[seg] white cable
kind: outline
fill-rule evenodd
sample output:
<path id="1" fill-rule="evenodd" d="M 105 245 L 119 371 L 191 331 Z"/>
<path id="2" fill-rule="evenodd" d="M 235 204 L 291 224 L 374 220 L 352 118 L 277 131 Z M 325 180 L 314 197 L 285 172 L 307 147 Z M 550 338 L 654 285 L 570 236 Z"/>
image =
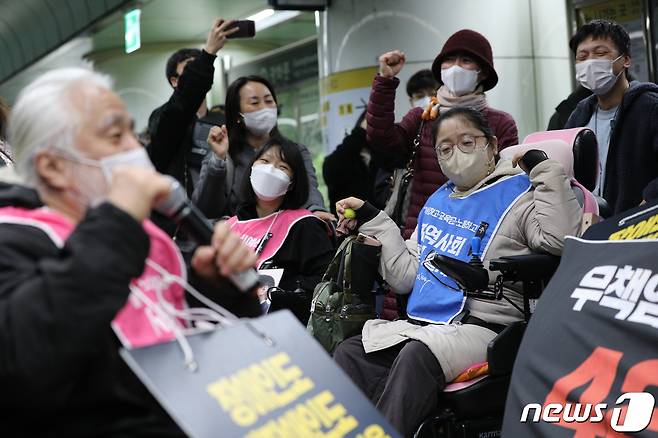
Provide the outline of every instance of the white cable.
<path id="1" fill-rule="evenodd" d="M 160 274 L 165 285 L 176 283 L 209 308 L 201 308 L 177 309 L 163 297 L 162 286 L 155 287 L 157 303 L 152 300 L 141 288 L 134 284 L 130 285 L 131 293 L 146 307 L 155 312 L 162 324 L 172 332 L 184 356 L 184 362 L 187 369 L 194 372 L 199 368 L 195 359 L 193 351 L 185 333 L 180 328 L 176 318 L 192 321 L 216 322 L 221 325 L 232 326 L 238 319 L 235 315 L 207 298 L 181 277 L 170 273 L 156 262 L 147 257 L 146 264 Z M 197 329 L 186 329 L 188 334 L 200 333 L 209 330 L 204 327 Z"/>
<path id="2" fill-rule="evenodd" d="M 239 318 L 221 306 L 206 297 L 198 291 L 184 279 L 179 276 L 170 273 L 157 263 L 149 258 L 146 259 L 146 264 L 158 272 L 162 277 L 164 281 L 168 283 L 173 282 L 181 286 L 195 298 L 209 308 L 215 311 L 222 320 L 221 323 L 228 325 L 234 325 L 233 320 L 237 321 Z"/>
<path id="3" fill-rule="evenodd" d="M 142 302 L 145 306 L 154 311 L 165 326 L 170 329 L 182 351 L 186 368 L 194 373 L 198 368 L 193 351 L 185 333 L 180 329 L 178 322 L 175 318 L 191 321 L 216 322 L 221 325 L 232 326 L 238 321 L 237 317 L 229 311 L 206 297 L 181 277 L 170 273 L 156 262 L 147 257 L 146 264 L 160 274 L 165 285 L 176 283 L 198 300 L 209 308 L 199 308 L 177 309 L 163 297 L 162 287 L 156 287 L 155 291 L 158 303 L 153 302 L 138 286 L 131 284 L 130 289 L 133 295 Z M 208 331 L 208 327 L 186 328 L 187 335 Z"/>
<path id="4" fill-rule="evenodd" d="M 189 342 L 178 326 L 178 322 L 170 316 L 157 304 L 152 301 L 138 286 L 131 284 L 130 287 L 131 293 L 146 306 L 157 313 L 162 320 L 168 327 L 173 334 L 183 353 L 185 366 L 189 370 L 193 372 L 198 369 L 198 365 L 195 359 L 193 351 Z"/>
<path id="5" fill-rule="evenodd" d="M 163 297 L 162 287 L 156 287 L 155 292 L 159 303 L 169 315 L 193 322 L 198 321 L 213 321 L 222 324 L 230 325 L 233 323 L 226 323 L 227 319 L 223 317 L 211 309 L 207 308 L 196 308 L 178 309 Z M 162 279 L 166 286 L 174 282 L 172 274 L 167 277 Z"/>

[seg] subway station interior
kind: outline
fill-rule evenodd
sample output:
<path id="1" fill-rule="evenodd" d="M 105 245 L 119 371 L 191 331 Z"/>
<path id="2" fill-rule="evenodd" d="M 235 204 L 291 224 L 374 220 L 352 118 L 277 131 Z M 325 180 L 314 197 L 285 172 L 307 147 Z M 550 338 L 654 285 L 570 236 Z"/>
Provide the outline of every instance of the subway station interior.
<path id="1" fill-rule="evenodd" d="M 658 437 L 658 0 L 0 0 L 0 437 L 495 438 Z"/>

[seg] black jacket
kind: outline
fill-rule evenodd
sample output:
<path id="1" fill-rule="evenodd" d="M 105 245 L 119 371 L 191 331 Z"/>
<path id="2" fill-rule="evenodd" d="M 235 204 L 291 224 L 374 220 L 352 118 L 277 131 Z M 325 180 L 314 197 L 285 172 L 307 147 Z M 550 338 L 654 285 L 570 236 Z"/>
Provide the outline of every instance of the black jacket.
<path id="1" fill-rule="evenodd" d="M 647 202 L 654 201 L 652 200 L 658 199 L 658 178 L 652 180 L 645 188 L 643 191 L 643 200 Z"/>
<path id="2" fill-rule="evenodd" d="M 196 114 L 212 85 L 214 72 L 213 63 L 216 57 L 202 50 L 201 55 L 187 64 L 169 100 L 162 106 L 154 110 L 149 118 L 148 130 L 150 139 L 147 150 L 155 167 L 158 172 L 170 175 L 177 179 L 187 192 L 188 197 L 191 197 L 199 176 L 202 162 L 209 150 L 207 143 L 207 136 L 212 123 L 202 119 L 198 119 Z M 154 212 L 152 220 L 172 237 L 177 229 L 174 223 Z"/>
<path id="3" fill-rule="evenodd" d="M 574 110 L 579 102 L 592 95 L 592 92 L 588 89 L 579 85 L 574 92 L 573 92 L 555 108 L 555 112 L 550 118 L 547 130 L 560 130 L 564 128 L 571 114 Z"/>
<path id="4" fill-rule="evenodd" d="M 369 202 L 380 209 L 384 208 L 389 192 L 378 197 L 375 191 L 375 179 L 381 166 L 378 160 L 379 156 L 372 153 L 370 163 L 366 164 L 361 154 L 362 149 L 367 146 L 366 131 L 360 127 L 355 127 L 350 134 L 346 136 L 341 144 L 329 155 L 325 158 L 323 166 L 323 174 L 328 190 L 331 212 L 335 214 L 335 205 L 337 201 L 352 196 Z"/>
<path id="5" fill-rule="evenodd" d="M 101 437 L 183 436 L 180 431 L 118 355 L 119 342 L 110 327 L 110 323 L 129 297 L 129 281 L 142 273 L 149 248 L 148 237 L 138 222 L 121 210 L 107 202 L 89 210 L 86 216 L 76 227 L 62 248 L 58 248 L 44 232 L 34 226 L 0 223 L 0 389 L 0 423 L 6 436 Z M 41 203 L 34 190 L 0 183 L 0 206 L 40 207 Z M 256 299 L 233 290 L 223 289 L 231 301 L 227 307 L 238 314 L 252 316 L 260 313 Z"/>
<path id="6" fill-rule="evenodd" d="M 333 256 L 335 248 L 331 239 L 328 234 L 328 229 L 325 223 L 316 217 L 302 219 L 293 226 L 280 249 L 266 264 L 268 268 L 283 268 L 284 272 L 279 287 L 289 293 L 286 294 L 273 294 L 270 311 L 286 308 L 291 310 L 302 323 L 306 324 L 310 313 L 310 303 L 315 286 L 319 283 L 325 271 Z M 257 218 L 255 208 L 243 205 L 238 208 L 237 218 L 241 220 L 247 220 Z M 291 294 L 296 290 L 301 289 L 298 294 Z"/>
<path id="7" fill-rule="evenodd" d="M 178 86 L 174 90 L 169 100 L 162 106 L 153 111 L 149 119 L 149 128 L 150 142 L 147 148 L 150 157 L 156 169 L 161 173 L 165 173 L 173 176 L 187 189 L 188 197 L 192 195 L 193 189 L 200 170 L 203 159 L 209 150 L 206 142 L 207 130 L 204 139 L 202 132 L 195 136 L 195 129 L 202 129 L 201 125 L 197 128 L 197 118 L 196 114 L 212 85 L 214 72 L 213 63 L 216 57 L 202 50 L 201 55 L 188 63 L 179 79 Z M 203 141 L 195 143 L 195 137 L 201 138 Z"/>
<path id="8" fill-rule="evenodd" d="M 609 150 L 607 159 L 605 185 L 603 189 L 603 195 L 615 214 L 638 205 L 642 199 L 642 191 L 649 182 L 658 176 L 658 85 L 633 81 L 623 97 L 611 130 Z M 593 95 L 580 102 L 570 117 L 565 128 L 581 127 L 587 125 L 597 105 L 597 98 Z"/>
<path id="9" fill-rule="evenodd" d="M 213 63 L 216 57 L 202 50 L 200 55 L 188 63 L 179 79 L 178 84 L 167 103 L 155 110 L 149 119 L 149 132 L 151 141 L 147 148 L 153 164 L 158 172 L 171 175 L 180 181 L 187 190 L 188 196 L 192 196 L 194 187 L 193 172 L 188 168 L 193 167 L 198 175 L 203 159 L 208 151 L 208 146 L 202 144 L 200 148 L 194 144 L 194 127 L 197 121 L 196 113 L 201 105 L 212 85 L 212 81 L 215 70 Z"/>

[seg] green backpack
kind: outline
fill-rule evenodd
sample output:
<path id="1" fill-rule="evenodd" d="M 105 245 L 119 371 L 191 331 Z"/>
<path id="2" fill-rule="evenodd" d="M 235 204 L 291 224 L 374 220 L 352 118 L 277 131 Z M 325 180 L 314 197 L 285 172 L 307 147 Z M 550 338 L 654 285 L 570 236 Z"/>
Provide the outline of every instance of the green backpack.
<path id="1" fill-rule="evenodd" d="M 375 318 L 374 297 L 371 292 L 371 288 L 377 275 L 377 267 L 379 256 L 381 251 L 380 247 L 370 246 L 360 243 L 357 236 L 348 236 L 341 244 L 323 277 L 321 282 L 315 287 L 311 305 L 311 315 L 308 322 L 307 329 L 326 350 L 331 354 L 340 343 L 350 337 L 360 334 L 366 321 Z M 353 277 L 355 266 L 363 290 L 353 291 Z"/>

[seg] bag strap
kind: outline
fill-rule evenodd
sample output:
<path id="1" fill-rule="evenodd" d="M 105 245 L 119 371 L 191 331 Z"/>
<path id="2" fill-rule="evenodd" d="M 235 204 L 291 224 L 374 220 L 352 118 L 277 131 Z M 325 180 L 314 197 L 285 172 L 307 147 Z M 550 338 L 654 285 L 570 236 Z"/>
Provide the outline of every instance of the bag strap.
<path id="1" fill-rule="evenodd" d="M 408 174 L 406 170 L 404 174 L 401 178 L 397 193 L 396 194 L 397 196 L 393 212 L 391 217 L 395 223 L 400 225 L 402 229 L 404 227 L 402 213 L 404 205 L 404 200 L 407 194 L 409 184 L 411 180 L 412 174 Z"/>
<path id="2" fill-rule="evenodd" d="M 404 219 L 401 217 L 403 208 L 404 200 L 407 194 L 408 187 L 414 175 L 414 166 L 415 160 L 421 145 L 421 140 L 423 128 L 426 120 L 422 119 L 419 128 L 413 141 L 413 145 L 410 158 L 405 166 L 405 170 L 400 182 L 400 186 L 397 194 L 397 198 L 393 212 L 392 218 L 396 223 L 401 224 Z"/>
<path id="3" fill-rule="evenodd" d="M 337 281 L 338 279 L 339 272 L 341 261 L 343 258 L 343 253 L 350 243 L 350 242 L 356 238 L 356 236 L 351 235 L 346 237 L 337 250 L 322 278 L 322 282 L 325 282 L 331 280 Z"/>
<path id="4" fill-rule="evenodd" d="M 420 125 L 416 135 L 413 141 L 413 145 L 410 158 L 406 165 L 405 170 L 406 170 L 404 178 L 408 178 L 409 179 L 413 177 L 414 171 L 414 164 L 416 157 L 421 145 L 421 140 L 423 128 L 426 120 L 422 119 Z"/>
<path id="5" fill-rule="evenodd" d="M 347 305 L 352 303 L 352 292 L 351 288 L 352 284 L 352 275 L 351 269 L 352 253 L 352 249 L 357 239 L 353 238 L 346 247 L 342 255 L 340 266 L 340 271 L 339 276 L 342 277 L 342 288 L 344 296 L 344 301 Z"/>

